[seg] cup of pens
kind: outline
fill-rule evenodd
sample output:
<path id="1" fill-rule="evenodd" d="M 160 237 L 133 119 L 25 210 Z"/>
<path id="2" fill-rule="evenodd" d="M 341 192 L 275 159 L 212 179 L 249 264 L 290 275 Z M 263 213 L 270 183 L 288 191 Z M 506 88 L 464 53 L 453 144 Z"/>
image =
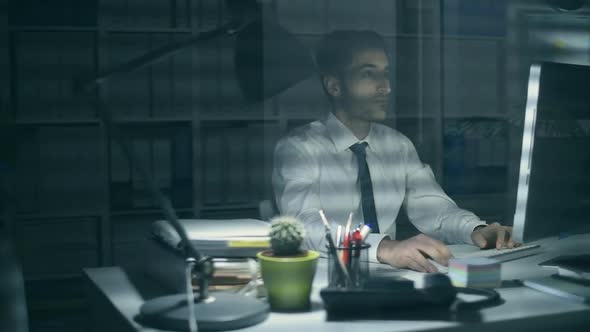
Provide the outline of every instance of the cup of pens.
<path id="1" fill-rule="evenodd" d="M 318 211 L 325 228 L 325 237 L 327 241 L 328 259 L 328 287 L 363 288 L 369 277 L 368 256 L 370 244 L 364 242 L 372 229 L 367 225 L 360 224 L 356 229 L 351 228 L 352 225 L 353 213 L 351 212 L 348 218 L 345 229 L 339 224 L 334 238 L 331 226 L 323 210 Z"/>
<path id="2" fill-rule="evenodd" d="M 337 259 L 341 260 L 342 264 L 350 277 L 349 281 L 340 277 L 338 263 L 331 254 L 328 257 L 328 287 L 363 288 L 369 277 L 369 271 L 368 252 L 371 245 L 367 243 L 354 242 L 349 245 L 345 245 L 342 243 L 336 247 Z"/>

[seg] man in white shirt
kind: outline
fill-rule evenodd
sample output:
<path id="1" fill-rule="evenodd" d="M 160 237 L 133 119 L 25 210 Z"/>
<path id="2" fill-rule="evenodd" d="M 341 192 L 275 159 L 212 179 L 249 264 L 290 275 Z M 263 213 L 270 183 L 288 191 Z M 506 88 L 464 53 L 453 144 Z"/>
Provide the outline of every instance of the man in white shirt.
<path id="1" fill-rule="evenodd" d="M 295 130 L 279 141 L 275 149 L 273 179 L 276 202 L 281 213 L 296 216 L 302 220 L 307 230 L 306 247 L 325 252 L 324 229 L 317 210 L 323 209 L 332 223 L 344 225 L 350 212 L 354 212 L 353 225 L 363 222 L 370 224 L 376 233 L 369 236 L 368 241 L 371 245 L 369 259 L 401 268 L 408 268 L 424 272 L 437 272 L 436 268 L 426 258 L 430 258 L 445 266 L 452 255 L 444 243 L 472 243 L 482 248 L 518 246 L 511 238 L 511 228 L 496 223 L 488 225 L 471 212 L 459 208 L 443 191 L 436 181 L 430 168 L 421 162 L 411 141 L 400 132 L 376 122 L 384 120 L 390 101 L 391 90 L 388 58 L 384 41 L 377 33 L 369 31 L 336 31 L 327 35 L 320 44 L 316 57 L 323 87 L 331 102 L 332 110 L 323 121 L 316 121 Z M 409 219 L 423 234 L 401 241 L 395 240 L 396 218 L 401 207 L 406 209 Z"/>

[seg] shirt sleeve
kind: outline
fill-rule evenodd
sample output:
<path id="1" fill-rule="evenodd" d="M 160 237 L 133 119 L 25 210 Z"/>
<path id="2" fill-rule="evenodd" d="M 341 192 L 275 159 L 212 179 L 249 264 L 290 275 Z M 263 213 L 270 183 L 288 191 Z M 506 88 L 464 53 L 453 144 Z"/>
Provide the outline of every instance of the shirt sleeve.
<path id="1" fill-rule="evenodd" d="M 281 214 L 293 216 L 301 220 L 305 227 L 306 233 L 304 245 L 307 249 L 319 251 L 324 257 L 326 253 L 325 229 L 318 212 L 321 208 L 321 203 L 319 197 L 319 160 L 306 150 L 302 143 L 290 136 L 279 141 L 275 149 L 272 182 L 277 206 Z"/>
<path id="2" fill-rule="evenodd" d="M 409 219 L 420 232 L 450 244 L 456 244 L 465 243 L 472 244 L 471 234 L 476 227 L 487 224 L 470 211 L 459 208 L 453 200 L 447 196 L 437 182 L 430 167 L 421 162 L 414 146 L 406 137 L 406 189 L 404 203 Z"/>

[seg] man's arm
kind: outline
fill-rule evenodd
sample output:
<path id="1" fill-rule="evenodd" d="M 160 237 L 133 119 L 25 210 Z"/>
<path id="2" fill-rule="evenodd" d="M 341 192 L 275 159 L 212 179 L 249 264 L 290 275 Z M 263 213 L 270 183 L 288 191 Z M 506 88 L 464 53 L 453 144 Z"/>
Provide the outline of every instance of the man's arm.
<path id="1" fill-rule="evenodd" d="M 318 194 L 319 172 L 318 160 L 297 143 L 294 138 L 287 137 L 279 141 L 274 151 L 274 165 L 272 179 L 273 188 L 277 205 L 281 214 L 294 216 L 301 220 L 305 227 L 307 235 L 304 244 L 308 249 L 320 251 L 324 251 L 324 228 L 318 212 L 321 207 Z"/>
<path id="2" fill-rule="evenodd" d="M 406 138 L 406 192 L 404 203 L 409 219 L 421 232 L 447 243 L 465 243 L 474 244 L 471 235 L 475 228 L 487 225 L 470 211 L 460 209 L 452 199 L 447 196 L 437 182 L 429 166 L 421 163 L 414 145 Z"/>
<path id="3" fill-rule="evenodd" d="M 437 183 L 431 170 L 428 166 L 422 164 L 412 143 L 407 139 L 407 148 L 406 196 L 404 201 L 410 221 L 422 232 L 448 243 L 466 243 L 473 244 L 481 248 L 511 248 L 521 245 L 512 239 L 512 228 L 495 223 L 488 225 L 482 221 L 473 213 L 459 208 L 444 192 Z"/>
<path id="4" fill-rule="evenodd" d="M 448 261 L 452 256 L 451 252 L 441 241 L 453 243 L 471 243 L 471 234 L 476 227 L 486 225 L 473 214 L 467 211 L 459 209 L 453 201 L 447 196 L 436 182 L 429 167 L 422 164 L 412 143 L 404 137 L 406 148 L 405 164 L 406 170 L 406 191 L 404 199 L 404 204 L 411 222 L 423 233 L 402 241 L 383 239 L 378 246 L 377 256 L 379 261 L 396 267 L 407 268 L 422 272 L 437 272 L 437 268 L 426 259 L 431 258 L 443 265 L 448 265 Z"/>

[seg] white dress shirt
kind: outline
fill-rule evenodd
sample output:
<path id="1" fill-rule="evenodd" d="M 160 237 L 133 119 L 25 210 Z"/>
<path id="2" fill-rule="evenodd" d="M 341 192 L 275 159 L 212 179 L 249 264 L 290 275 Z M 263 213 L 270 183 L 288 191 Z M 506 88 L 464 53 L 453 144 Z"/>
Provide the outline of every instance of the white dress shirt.
<path id="1" fill-rule="evenodd" d="M 307 233 L 305 244 L 307 248 L 326 253 L 325 230 L 317 210 L 323 209 L 332 226 L 335 236 L 335 224 L 344 225 L 350 212 L 354 212 L 353 226 L 363 221 L 357 159 L 349 147 L 356 143 L 367 142 L 366 157 L 370 172 L 380 234 L 371 234 L 367 240 L 371 245 L 369 256 L 370 261 L 377 261 L 376 252 L 379 243 L 386 235 L 395 240 L 396 226 L 395 221 L 402 204 L 406 209 L 409 219 L 419 231 L 447 243 L 472 243 L 471 234 L 475 227 L 486 224 L 472 213 L 459 208 L 443 191 L 436 181 L 430 167 L 420 161 L 414 146 L 408 138 L 392 128 L 379 124 L 372 124 L 368 135 L 364 140 L 359 141 L 349 129 L 330 112 L 325 121 L 316 121 L 294 130 L 279 141 L 275 149 L 273 175 L 272 179 L 276 202 L 281 214 L 296 216 L 304 223 Z"/>

